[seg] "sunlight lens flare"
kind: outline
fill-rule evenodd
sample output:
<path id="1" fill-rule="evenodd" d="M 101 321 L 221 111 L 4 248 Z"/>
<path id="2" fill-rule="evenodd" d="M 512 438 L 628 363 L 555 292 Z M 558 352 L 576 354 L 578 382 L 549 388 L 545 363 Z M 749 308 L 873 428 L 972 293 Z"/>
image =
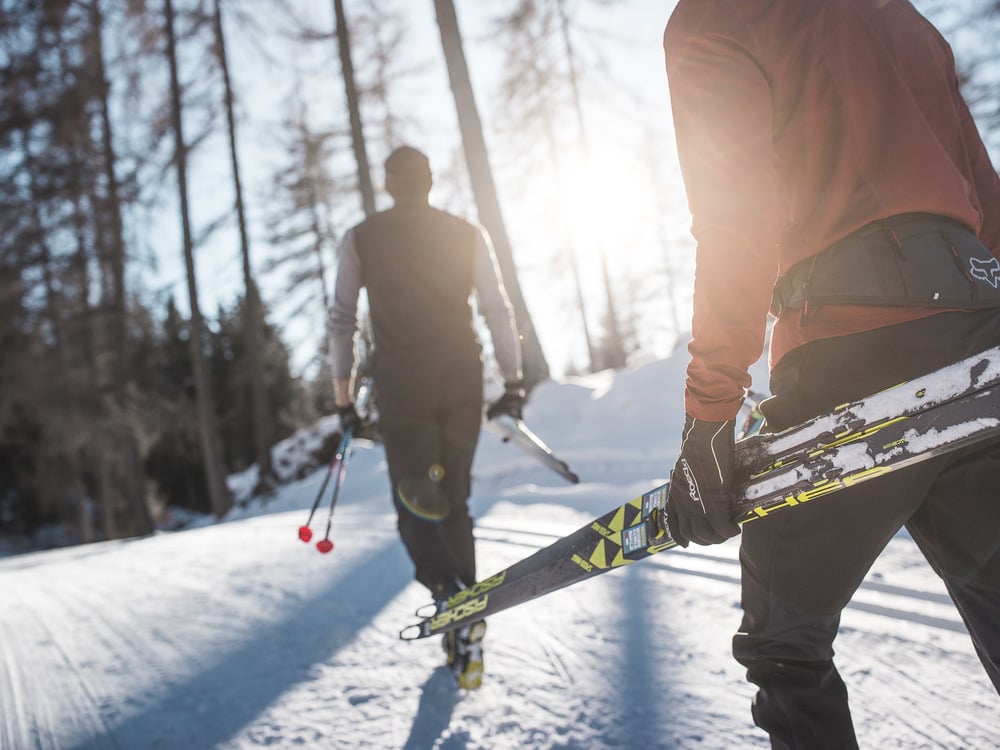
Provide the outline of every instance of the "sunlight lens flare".
<path id="1" fill-rule="evenodd" d="M 405 509 L 415 516 L 423 520 L 435 522 L 441 521 L 449 515 L 450 509 L 448 500 L 440 486 L 439 482 L 444 475 L 444 468 L 436 464 L 429 469 L 428 476 L 404 479 L 400 481 L 397 487 L 397 494 L 401 503 Z"/>
<path id="2" fill-rule="evenodd" d="M 640 171 L 638 164 L 634 167 L 610 152 L 603 152 L 598 156 L 568 160 L 557 180 L 558 185 L 556 206 L 560 219 L 568 229 L 579 251 L 586 255 L 596 255 L 601 247 L 619 244 L 618 239 L 627 233 L 626 229 L 639 222 L 650 197 L 641 189 L 642 181 L 636 178 Z"/>

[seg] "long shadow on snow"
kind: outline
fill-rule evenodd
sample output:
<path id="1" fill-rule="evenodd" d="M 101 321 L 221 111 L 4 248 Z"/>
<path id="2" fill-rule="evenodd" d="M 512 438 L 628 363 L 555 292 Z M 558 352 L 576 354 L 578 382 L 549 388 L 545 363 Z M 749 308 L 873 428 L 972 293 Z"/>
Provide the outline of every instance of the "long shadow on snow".
<path id="1" fill-rule="evenodd" d="M 657 626 L 656 608 L 662 605 L 663 597 L 644 570 L 635 565 L 629 565 L 621 574 L 622 581 L 615 589 L 619 596 L 612 611 L 617 611 L 622 642 L 622 653 L 610 656 L 614 660 L 611 664 L 615 669 L 609 676 L 618 697 L 618 710 L 610 725 L 603 728 L 601 738 L 603 744 L 610 747 L 658 747 L 664 738 L 657 736 L 657 727 L 662 726 L 662 715 L 651 707 L 660 707 L 665 711 L 672 711 L 670 682 L 661 678 L 670 665 L 669 648 L 670 633 Z"/>
<path id="2" fill-rule="evenodd" d="M 633 565 L 610 574 L 619 578 L 614 590 L 619 595 L 607 607 L 606 631 L 616 635 L 618 641 L 610 641 L 595 649 L 595 655 L 604 660 L 604 681 L 590 686 L 600 692 L 594 705 L 608 707 L 606 712 L 586 710 L 567 731 L 574 739 L 552 743 L 553 750 L 589 750 L 594 747 L 669 747 L 661 733 L 664 715 L 683 703 L 683 696 L 673 697 L 673 689 L 667 674 L 672 666 L 669 654 L 670 632 L 657 626 L 656 608 L 663 605 L 663 595 L 638 566 Z M 556 727 L 548 726 L 551 736 L 557 736 Z M 589 731 L 580 733 L 580 724 L 589 726 Z M 607 700 L 608 693 L 615 695 L 617 699 Z"/>
<path id="3" fill-rule="evenodd" d="M 423 686 L 417 713 L 403 750 L 423 750 L 434 746 L 435 742 L 450 725 L 452 713 L 460 697 L 452 673 L 447 667 L 442 666 L 434 670 Z"/>
<path id="4" fill-rule="evenodd" d="M 225 742 L 254 721 L 270 705 L 292 687 L 315 679 L 312 670 L 355 639 L 359 624 L 368 623 L 411 582 L 411 569 L 402 545 L 396 539 L 355 560 L 350 571 L 314 597 L 290 608 L 283 620 L 255 631 L 242 645 L 212 662 L 206 662 L 198 673 L 165 689 L 160 697 L 114 728 L 114 740 L 122 748 L 210 748 Z M 84 743 L 73 750 L 94 747 Z"/>

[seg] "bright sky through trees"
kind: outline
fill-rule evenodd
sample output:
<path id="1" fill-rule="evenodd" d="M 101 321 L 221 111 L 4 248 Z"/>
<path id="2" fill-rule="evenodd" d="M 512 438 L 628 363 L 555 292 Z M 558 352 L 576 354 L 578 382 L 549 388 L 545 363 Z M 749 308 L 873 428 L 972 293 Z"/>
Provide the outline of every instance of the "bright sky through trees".
<path id="1" fill-rule="evenodd" d="M 581 100 L 590 150 L 589 160 L 582 155 L 575 115 L 565 103 L 556 118 L 554 138 L 561 157 L 558 175 L 534 134 L 510 129 L 509 105 L 502 100 L 503 46 L 496 20 L 515 6 L 502 0 L 460 0 L 456 6 L 501 202 L 525 297 L 554 373 L 587 367 L 587 353 L 566 255 L 568 241 L 578 260 L 590 327 L 599 338 L 606 308 L 598 256 L 603 247 L 622 317 L 642 360 L 666 354 L 689 319 L 694 247 L 674 145 L 660 39 L 674 4 L 637 0 L 608 3 L 574 0 L 567 3 L 574 27 L 573 47 L 579 58 Z M 378 38 L 392 39 L 388 103 L 393 119 L 393 144 L 384 143 L 382 113 L 369 96 L 362 104 L 379 209 L 390 205 L 381 187 L 381 164 L 390 147 L 406 141 L 429 153 L 437 181 L 431 197 L 435 204 L 475 220 L 432 2 L 378 1 L 390 18 L 379 31 L 364 23 L 366 2 L 346 2 L 361 86 L 372 83 L 374 73 L 364 56 Z M 255 264 L 261 267 L 276 249 L 267 245 L 262 216 L 275 200 L 268 175 L 280 166 L 277 130 L 296 100 L 304 104 L 316 129 L 345 130 L 346 116 L 337 50 L 333 40 L 289 41 L 293 20 L 270 9 L 255 19 L 260 27 L 252 36 L 233 22 L 230 32 L 235 85 L 239 99 L 241 147 L 247 158 L 248 210 L 254 229 Z M 264 275 L 260 280 L 272 320 L 283 326 L 298 369 L 312 370 L 324 325 L 319 308 L 293 315 L 280 277 Z M 213 298 L 227 303 L 241 291 L 236 233 L 227 229 L 216 233 L 199 252 L 200 277 L 206 279 L 206 311 L 214 310 Z M 192 159 L 195 211 L 204 225 L 225 208 L 229 192 L 221 138 L 208 140 Z M 155 246 L 161 267 L 152 286 L 177 292 L 182 279 L 176 251 L 175 211 L 169 205 L 155 220 Z M 327 33 L 333 29 L 332 3 L 292 2 L 302 22 Z M 362 218 L 360 196 L 346 192 L 331 219 L 340 234 Z M 340 135 L 333 170 L 349 181 L 353 171 L 347 135 Z"/>

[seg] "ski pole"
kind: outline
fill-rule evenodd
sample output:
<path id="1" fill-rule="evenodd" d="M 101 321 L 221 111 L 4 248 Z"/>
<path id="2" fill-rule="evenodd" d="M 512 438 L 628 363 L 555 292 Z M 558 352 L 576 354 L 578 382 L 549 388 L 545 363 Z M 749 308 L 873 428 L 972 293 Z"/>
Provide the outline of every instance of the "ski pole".
<path id="1" fill-rule="evenodd" d="M 334 456 L 331 460 L 325 477 L 321 486 L 311 507 L 307 520 L 304 525 L 299 527 L 299 536 L 300 540 L 306 543 L 310 542 L 312 538 L 311 522 L 315 513 L 318 508 L 334 470 L 338 463 L 345 447 L 345 442 L 347 435 L 345 434 L 342 438 L 337 450 Z"/>
<path id="2" fill-rule="evenodd" d="M 321 553 L 326 554 L 332 551 L 334 545 L 330 537 L 333 515 L 339 495 L 346 473 L 347 462 L 349 455 L 351 438 L 353 434 L 353 428 L 346 431 L 336 458 L 339 464 L 337 475 L 332 494 L 324 538 L 317 543 L 317 548 Z"/>
<path id="3" fill-rule="evenodd" d="M 311 507 L 306 523 L 299 527 L 299 539 L 305 543 L 309 543 L 314 535 L 310 526 L 335 469 L 338 469 L 338 477 L 335 483 L 334 494 L 327 526 L 326 537 L 316 544 L 322 553 L 326 553 L 332 550 L 333 545 L 329 538 L 330 527 L 332 522 L 333 509 L 346 471 L 346 458 L 354 431 L 353 427 L 344 431 L 336 452 L 330 463 L 324 480 Z M 355 402 L 356 409 L 365 410 L 371 394 L 371 386 L 369 377 L 361 377 Z"/>

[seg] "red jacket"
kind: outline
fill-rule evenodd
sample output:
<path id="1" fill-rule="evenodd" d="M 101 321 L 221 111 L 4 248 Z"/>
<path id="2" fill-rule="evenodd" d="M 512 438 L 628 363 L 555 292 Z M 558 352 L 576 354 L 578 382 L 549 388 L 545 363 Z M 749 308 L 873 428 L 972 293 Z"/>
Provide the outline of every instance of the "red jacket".
<path id="1" fill-rule="evenodd" d="M 953 55 L 945 39 L 905 0 L 681 0 L 666 26 L 664 45 L 676 136 L 697 246 L 693 328 L 685 403 L 691 415 L 716 422 L 735 416 L 749 380 L 746 369 L 760 356 L 773 285 L 778 275 L 871 221 L 907 212 L 931 213 L 959 220 L 976 231 L 986 246 L 1000 258 L 1000 182 L 958 88 Z M 831 306 L 815 311 L 804 328 L 797 310 L 777 320 L 772 335 L 771 366 L 790 349 L 809 340 L 872 329 L 939 312 L 927 309 Z"/>

